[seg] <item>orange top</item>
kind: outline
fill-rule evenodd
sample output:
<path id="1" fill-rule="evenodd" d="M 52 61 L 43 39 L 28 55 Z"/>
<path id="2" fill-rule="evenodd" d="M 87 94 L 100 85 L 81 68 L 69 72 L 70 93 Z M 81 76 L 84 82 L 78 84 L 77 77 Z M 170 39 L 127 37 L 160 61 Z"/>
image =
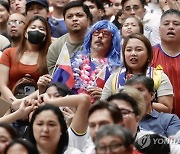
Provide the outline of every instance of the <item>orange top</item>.
<path id="1" fill-rule="evenodd" d="M 15 60 L 16 48 L 9 48 L 5 50 L 2 55 L 0 59 L 0 64 L 2 64 L 8 66 L 10 68 L 9 73 L 9 80 L 8 87 L 12 90 L 13 87 L 17 81 L 25 76 L 25 74 L 30 74 L 33 80 L 34 79 L 37 83 L 38 77 L 39 79 L 40 74 L 37 69 L 37 64 L 33 65 L 30 65 L 24 64 L 19 61 Z"/>

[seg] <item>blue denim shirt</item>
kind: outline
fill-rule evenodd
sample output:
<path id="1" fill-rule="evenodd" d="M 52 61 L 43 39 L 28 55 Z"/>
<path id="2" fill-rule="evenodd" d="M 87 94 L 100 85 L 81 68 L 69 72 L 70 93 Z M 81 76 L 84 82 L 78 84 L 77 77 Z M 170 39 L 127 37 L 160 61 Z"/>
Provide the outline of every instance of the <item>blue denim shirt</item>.
<path id="1" fill-rule="evenodd" d="M 151 113 L 147 115 L 140 121 L 139 126 L 146 130 L 151 131 L 152 131 L 163 136 L 168 137 L 176 134 L 180 129 L 180 120 L 178 116 L 174 114 L 164 113 L 157 112 L 157 111 L 153 109 Z"/>

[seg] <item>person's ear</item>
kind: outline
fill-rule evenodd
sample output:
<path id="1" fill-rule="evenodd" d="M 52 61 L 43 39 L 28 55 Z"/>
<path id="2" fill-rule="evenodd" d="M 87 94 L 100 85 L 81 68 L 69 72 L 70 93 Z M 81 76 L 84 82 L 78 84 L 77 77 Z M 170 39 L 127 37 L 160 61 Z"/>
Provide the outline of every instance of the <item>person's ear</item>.
<path id="1" fill-rule="evenodd" d="M 135 116 L 135 117 L 137 124 L 140 120 L 140 116 L 138 115 L 139 116 Z"/>
<path id="2" fill-rule="evenodd" d="M 151 100 L 152 102 L 155 97 L 155 93 L 154 92 L 150 92 L 151 94 Z"/>

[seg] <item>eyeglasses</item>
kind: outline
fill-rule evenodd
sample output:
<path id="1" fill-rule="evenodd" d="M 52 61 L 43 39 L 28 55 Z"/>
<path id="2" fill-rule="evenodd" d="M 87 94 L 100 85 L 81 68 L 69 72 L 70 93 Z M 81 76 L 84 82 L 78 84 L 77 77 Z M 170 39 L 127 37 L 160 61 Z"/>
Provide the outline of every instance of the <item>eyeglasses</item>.
<path id="1" fill-rule="evenodd" d="M 23 21 L 17 20 L 10 20 L 12 21 L 8 21 L 7 24 L 8 26 L 12 26 L 14 23 L 14 25 L 18 25 L 25 24 Z"/>
<path id="2" fill-rule="evenodd" d="M 109 38 L 107 37 L 113 36 L 111 32 L 106 30 L 100 29 L 102 30 L 96 30 L 93 32 L 93 36 L 100 36 L 98 35 L 102 34 L 104 38 Z"/>
<path id="3" fill-rule="evenodd" d="M 105 145 L 98 145 L 96 148 L 97 153 L 100 154 L 105 154 L 109 148 L 109 151 L 114 152 L 118 152 L 123 145 L 124 144 L 118 143 L 113 143 L 115 144 Z"/>
<path id="4" fill-rule="evenodd" d="M 134 6 L 129 6 L 125 7 L 125 9 L 124 10 L 128 12 L 129 12 L 133 9 L 135 11 L 139 10 L 140 8 L 140 6 L 136 5 L 132 5 Z"/>
<path id="5" fill-rule="evenodd" d="M 134 111 L 131 111 L 127 109 L 120 109 L 121 111 L 121 113 L 123 117 L 127 117 L 129 114 L 134 113 Z"/>

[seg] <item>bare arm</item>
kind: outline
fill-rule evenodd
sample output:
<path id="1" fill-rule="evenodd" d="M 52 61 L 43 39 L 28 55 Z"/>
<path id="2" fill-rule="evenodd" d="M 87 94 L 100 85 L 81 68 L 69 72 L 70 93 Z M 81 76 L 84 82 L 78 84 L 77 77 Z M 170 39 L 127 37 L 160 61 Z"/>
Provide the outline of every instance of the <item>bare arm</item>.
<path id="1" fill-rule="evenodd" d="M 0 65 L 0 90 L 4 99 L 10 102 L 12 102 L 12 99 L 16 100 L 14 99 L 16 99 L 12 92 L 8 87 L 9 77 L 9 72 L 10 68 L 8 66 L 1 64 Z"/>
<path id="2" fill-rule="evenodd" d="M 153 103 L 152 106 L 154 109 L 160 112 L 171 113 L 173 106 L 172 108 L 173 104 L 173 95 L 166 95 L 168 96 L 164 96 L 158 97 L 158 103 Z"/>
<path id="3" fill-rule="evenodd" d="M 9 123 L 9 124 L 19 119 L 21 119 L 28 116 L 28 115 L 33 109 L 33 105 L 30 106 L 26 104 L 28 103 L 24 100 L 21 104 L 18 110 L 12 113 L 7 115 L 0 118 L 0 122 Z"/>
<path id="4" fill-rule="evenodd" d="M 89 109 L 90 105 L 90 97 L 88 95 L 84 94 L 79 94 L 81 95 L 74 95 L 63 97 L 61 97 L 53 99 L 48 99 L 47 95 L 43 95 L 46 97 L 43 97 L 45 103 L 48 103 L 53 104 L 57 106 L 66 107 L 72 107 L 77 108 L 77 109 L 73 118 L 72 122 L 70 126 L 72 129 L 78 133 L 82 133 L 86 132 L 88 124 L 87 121 L 87 113 Z"/>

